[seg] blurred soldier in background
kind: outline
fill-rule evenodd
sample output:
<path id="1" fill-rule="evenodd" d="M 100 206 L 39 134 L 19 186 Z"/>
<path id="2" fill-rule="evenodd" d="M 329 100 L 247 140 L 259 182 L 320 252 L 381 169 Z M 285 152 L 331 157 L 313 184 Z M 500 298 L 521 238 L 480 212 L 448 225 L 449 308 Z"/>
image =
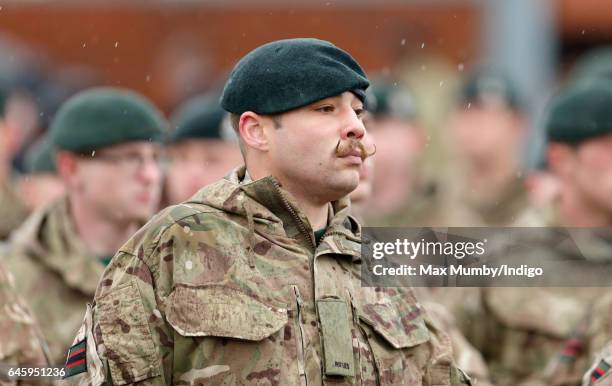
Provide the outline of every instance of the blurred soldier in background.
<path id="1" fill-rule="evenodd" d="M 466 335 L 475 346 L 481 350 L 488 363 L 494 382 L 499 385 L 578 385 L 587 367 L 587 359 L 582 351 L 583 332 L 580 323 L 591 316 L 591 305 L 598 297 L 609 292 L 609 288 L 589 288 L 586 281 L 583 288 L 485 288 L 466 297 L 465 290 L 445 289 L 445 297 L 435 297 L 451 308 Z M 548 166 L 558 181 L 559 193 L 555 205 L 554 216 L 540 221 L 541 226 L 592 227 L 612 227 L 612 168 L 612 131 L 610 108 L 612 104 L 612 83 L 604 79 L 578 82 L 566 88 L 551 102 L 545 123 L 548 139 Z M 549 258 L 563 260 L 571 259 L 595 266 L 612 264 L 612 244 L 608 238 L 592 235 L 572 238 L 571 243 L 561 243 L 555 238 L 544 240 L 529 250 L 521 250 L 521 258 L 534 264 Z M 543 235 L 543 230 L 533 232 L 535 238 Z M 505 255 L 510 262 L 516 256 Z"/>
<path id="2" fill-rule="evenodd" d="M 439 213 L 435 203 L 436 197 L 432 189 L 424 189 L 419 173 L 419 161 L 425 147 L 425 136 L 423 130 L 416 121 L 416 102 L 409 90 L 398 82 L 386 79 L 373 82 L 367 92 L 366 105 L 369 113 L 363 122 L 374 139 L 377 147 L 376 155 L 366 160 L 361 169 L 359 186 L 350 194 L 352 211 L 360 217 L 366 216 L 363 220 L 363 226 L 423 226 L 431 224 Z M 416 290 L 424 306 L 441 329 L 447 332 L 451 339 L 455 360 L 464 371 L 481 385 L 489 385 L 487 368 L 480 353 L 469 343 L 458 329 L 452 316 L 445 307 L 431 299 L 427 290 L 422 287 Z"/>
<path id="3" fill-rule="evenodd" d="M 38 385 L 47 384 L 44 378 L 30 383 L 23 381 L 9 381 L 9 370 L 26 367 L 51 367 L 47 346 L 36 320 L 31 312 L 17 293 L 14 287 L 14 277 L 6 270 L 4 266 L 0 265 L 0 385 L 27 385 L 31 384 Z"/>
<path id="4" fill-rule="evenodd" d="M 599 294 L 596 302 L 585 319 L 587 325 L 582 344 L 587 359 L 591 364 L 583 378 L 583 386 L 612 386 L 612 294 L 608 288 L 605 294 Z M 591 79 L 612 79 L 612 47 L 604 46 L 589 51 L 579 59 L 571 73 L 570 80 Z M 607 227 L 612 226 L 608 223 Z"/>
<path id="5" fill-rule="evenodd" d="M 547 124 L 549 141 L 548 152 L 548 161 L 551 170 L 559 180 L 560 190 L 549 217 L 544 220 L 548 226 L 586 227 L 612 228 L 612 160 L 612 90 L 612 80 L 594 75 L 579 78 L 553 101 Z M 586 376 L 592 384 L 597 385 L 610 375 L 610 325 L 605 321 L 610 319 L 610 310 L 603 299 L 609 298 L 612 291 L 609 287 L 588 291 L 589 297 L 583 301 L 578 310 L 587 326 L 586 332 L 579 326 L 575 337 L 566 342 L 567 346 L 577 347 L 570 358 L 560 354 L 549 377 L 556 385 L 563 381 L 580 379 L 586 362 L 595 361 Z M 602 262 L 610 263 L 612 259 L 612 239 L 609 235 L 601 237 L 593 236 L 581 241 L 579 246 L 584 255 Z M 598 299 L 602 305 L 591 308 L 591 303 Z"/>
<path id="6" fill-rule="evenodd" d="M 65 194 L 65 187 L 63 182 L 57 173 L 55 162 L 55 152 L 50 137 L 46 135 L 30 146 L 25 155 L 25 173 L 19 177 L 19 191 L 21 198 L 30 213 L 57 200 Z"/>
<path id="7" fill-rule="evenodd" d="M 242 160 L 236 136 L 229 123 L 228 114 L 221 107 L 219 103 L 219 95 L 215 93 L 194 97 L 183 104 L 171 117 L 171 122 L 174 127 L 168 146 L 169 165 L 165 182 L 165 205 L 175 204 L 186 200 L 203 187 L 219 179 L 241 164 Z"/>
<path id="8" fill-rule="evenodd" d="M 67 188 L 67 197 L 32 214 L 12 237 L 6 259 L 9 269 L 15 274 L 18 291 L 28 302 L 37 318 L 43 322 L 41 327 L 50 345 L 52 365 L 62 365 L 74 334 L 82 320 L 82 309 L 92 297 L 100 277 L 111 256 L 129 237 L 135 230 L 147 220 L 157 207 L 161 189 L 161 174 L 159 163 L 160 143 L 167 125 L 158 110 L 141 96 L 125 90 L 109 88 L 98 88 L 82 92 L 65 102 L 53 119 L 50 130 L 51 141 L 57 150 L 56 159 L 57 170 Z"/>
<path id="9" fill-rule="evenodd" d="M 416 102 L 410 90 L 397 81 L 389 79 L 380 79 L 373 83 L 367 94 L 368 116 L 365 123 L 377 146 L 377 152 L 374 159 L 373 177 L 369 177 L 370 172 L 364 171 L 372 181 L 372 194 L 368 196 L 368 200 L 361 203 L 365 223 L 370 226 L 395 226 L 428 225 L 435 217 L 437 213 L 435 202 L 434 188 L 419 177 L 419 162 L 426 146 L 425 133 L 416 120 Z M 362 188 L 363 180 L 356 192 L 352 193 L 351 200 Z"/>
<path id="10" fill-rule="evenodd" d="M 19 197 L 13 179 L 11 163 L 18 135 L 18 129 L 6 119 L 6 115 L 7 107 L 13 95 L 9 88 L 0 84 L 0 220 L 0 239 L 4 239 L 17 227 L 23 222 L 27 216 L 27 209 Z"/>
<path id="11" fill-rule="evenodd" d="M 462 88 L 460 101 L 450 116 L 448 123 L 448 136 L 450 151 L 455 157 L 448 166 L 453 169 L 453 174 L 449 180 L 440 182 L 448 195 L 444 200 L 446 203 L 444 223 L 437 225 L 454 226 L 500 226 L 520 223 L 519 217 L 528 207 L 528 200 L 521 171 L 521 151 L 527 132 L 526 121 L 514 86 L 508 78 L 493 71 L 481 71 L 472 75 Z"/>

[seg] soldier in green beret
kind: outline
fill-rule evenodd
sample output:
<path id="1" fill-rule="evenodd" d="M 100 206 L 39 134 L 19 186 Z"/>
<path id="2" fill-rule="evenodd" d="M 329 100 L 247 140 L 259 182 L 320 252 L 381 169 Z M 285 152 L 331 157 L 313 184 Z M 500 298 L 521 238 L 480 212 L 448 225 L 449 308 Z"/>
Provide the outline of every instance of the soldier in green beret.
<path id="1" fill-rule="evenodd" d="M 271 42 L 253 50 L 238 62 L 227 81 L 221 100 L 238 134 L 246 165 L 235 169 L 230 175 L 202 189 L 188 201 L 161 211 L 114 256 L 102 279 L 74 343 L 75 353 L 86 346 L 87 368 L 69 355 L 66 365 L 75 383 L 90 384 L 207 385 L 240 384 L 307 385 L 333 384 L 352 385 L 456 385 L 470 383 L 454 365 L 447 336 L 432 325 L 410 288 L 372 288 L 360 286 L 361 248 L 360 225 L 351 215 L 347 195 L 358 186 L 360 166 L 375 149 L 363 126 L 363 98 L 369 82 L 362 68 L 348 53 L 326 41 L 314 39 L 291 39 Z"/>
<path id="2" fill-rule="evenodd" d="M 555 219 L 549 223 L 568 226 L 612 227 L 612 170 L 610 166 L 612 162 L 612 114 L 609 109 L 612 104 L 612 80 L 603 79 L 586 79 L 570 85 L 558 95 L 551 104 L 546 125 L 548 137 L 548 164 L 550 169 L 558 178 L 560 185 L 560 193 L 556 204 Z"/>
<path id="3" fill-rule="evenodd" d="M 559 182 L 559 194 L 546 221 L 549 226 L 586 227 L 591 228 L 612 228 L 612 203 L 610 199 L 612 192 L 612 140 L 612 80 L 596 74 L 584 75 L 561 91 L 550 105 L 546 126 L 548 137 L 548 166 Z M 561 354 L 555 362 L 554 375 L 550 376 L 551 381 L 558 382 L 567 379 L 579 379 L 584 372 L 583 385 L 606 385 L 610 382 L 612 363 L 612 342 L 610 332 L 610 309 L 612 290 L 596 288 L 588 292 L 589 296 L 581 309 L 583 321 L 573 339 L 568 339 L 566 345 L 577 344 L 581 349 L 568 360 Z M 582 242 L 581 251 L 587 255 L 600 256 L 601 261 L 612 265 L 612 238 L 593 237 Z"/>
<path id="4" fill-rule="evenodd" d="M 236 135 L 229 122 L 229 116 L 226 111 L 222 109 L 219 103 L 219 94 L 211 93 L 191 98 L 178 108 L 170 120 L 174 128 L 167 146 L 169 164 L 165 181 L 164 193 L 166 204 L 176 204 L 189 198 L 201 188 L 221 178 L 242 162 Z"/>
<path id="5" fill-rule="evenodd" d="M 93 295 L 98 281 L 111 256 L 155 211 L 159 202 L 161 187 L 161 170 L 159 164 L 161 145 L 167 124 L 154 106 L 140 95 L 124 89 L 100 87 L 80 92 L 65 102 L 53 118 L 49 135 L 56 151 L 55 162 L 59 174 L 66 187 L 67 195 L 51 205 L 34 212 L 14 234 L 5 257 L 6 263 L 15 276 L 18 291 L 31 306 L 35 316 L 42 321 L 42 329 L 49 342 L 53 365 L 62 366 L 74 334 L 82 320 L 82 310 Z"/>
<path id="6" fill-rule="evenodd" d="M 462 87 L 459 101 L 451 115 L 448 122 L 448 144 L 452 159 L 449 165 L 452 169 L 452 174 L 439 181 L 439 186 L 445 193 L 445 219 L 438 225 L 453 226 L 483 226 L 528 225 L 520 216 L 530 207 L 522 176 L 521 153 L 527 133 L 526 121 L 516 88 L 510 79 L 502 73 L 492 70 L 481 70 L 471 75 Z"/>

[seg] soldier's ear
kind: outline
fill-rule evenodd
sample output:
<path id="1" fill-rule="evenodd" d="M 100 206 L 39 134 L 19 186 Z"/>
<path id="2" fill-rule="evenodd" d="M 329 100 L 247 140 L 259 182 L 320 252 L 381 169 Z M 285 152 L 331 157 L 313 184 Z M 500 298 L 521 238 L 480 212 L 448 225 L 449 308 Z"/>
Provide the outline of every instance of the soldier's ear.
<path id="1" fill-rule="evenodd" d="M 66 184 L 70 184 L 70 181 L 73 180 L 73 176 L 76 174 L 77 164 L 76 158 L 77 156 L 69 152 L 63 151 L 57 151 L 55 156 L 56 158 L 56 164 L 57 172 L 60 177 Z"/>
<path id="2" fill-rule="evenodd" d="M 568 144 L 560 143 L 551 143 L 548 145 L 547 156 L 548 165 L 553 172 L 560 177 L 567 176 L 572 173 L 574 163 L 575 153 L 574 148 Z"/>
<path id="3" fill-rule="evenodd" d="M 246 146 L 266 153 L 269 149 L 269 140 L 267 136 L 267 132 L 266 127 L 273 124 L 272 120 L 269 118 L 250 111 L 246 111 L 240 116 L 239 125 L 239 131 L 241 139 Z"/>

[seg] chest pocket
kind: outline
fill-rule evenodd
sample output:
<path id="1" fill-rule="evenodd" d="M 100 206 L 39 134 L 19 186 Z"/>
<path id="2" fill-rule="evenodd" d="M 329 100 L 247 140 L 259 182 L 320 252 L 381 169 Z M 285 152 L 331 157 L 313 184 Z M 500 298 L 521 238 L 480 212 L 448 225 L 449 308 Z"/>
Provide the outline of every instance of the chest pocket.
<path id="1" fill-rule="evenodd" d="M 387 297 L 383 295 L 359 305 L 357 309 L 361 329 L 366 338 L 368 347 L 372 354 L 374 367 L 372 373 L 361 374 L 364 381 L 369 380 L 376 381 L 382 385 L 421 385 L 424 374 L 428 353 L 420 347 L 430 340 L 430 335 L 424 319 L 423 312 L 417 302 L 411 302 L 409 298 L 395 297 Z M 362 365 L 361 369 L 369 369 L 368 365 Z"/>
<path id="2" fill-rule="evenodd" d="M 181 352 L 181 356 L 187 356 L 190 362 L 188 368 L 183 368 L 186 364 L 174 363 L 174 377 L 176 382 L 182 381 L 194 384 L 210 385 L 230 383 L 245 384 L 278 383 L 288 379 L 282 363 L 290 358 L 295 359 L 295 353 L 287 353 L 288 347 L 282 344 L 288 323 L 288 310 L 284 304 L 272 304 L 260 300 L 240 290 L 220 285 L 206 285 L 204 286 L 177 286 L 168 298 L 166 311 L 167 321 L 176 331 L 174 344 L 175 352 L 180 348 L 191 347 L 190 351 Z"/>

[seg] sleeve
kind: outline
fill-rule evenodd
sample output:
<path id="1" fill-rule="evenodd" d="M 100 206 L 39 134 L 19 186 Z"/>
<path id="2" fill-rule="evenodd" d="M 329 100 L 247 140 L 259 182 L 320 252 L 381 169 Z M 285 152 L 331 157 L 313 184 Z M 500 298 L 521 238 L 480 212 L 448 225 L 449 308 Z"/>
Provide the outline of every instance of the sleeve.
<path id="1" fill-rule="evenodd" d="M 46 344 L 39 327 L 36 321 L 26 305 L 16 292 L 13 283 L 13 276 L 0 265 L 0 384 L 9 380 L 9 369 L 21 367 L 49 367 L 48 353 L 46 348 Z M 27 381 L 17 381 L 13 379 L 14 383 L 6 383 L 13 384 L 25 385 L 32 384 Z M 33 384 L 48 384 L 43 380 L 37 380 Z"/>
<path id="2" fill-rule="evenodd" d="M 157 385 L 172 384 L 171 375 L 173 352 L 172 335 L 164 321 L 162 302 L 156 292 L 152 272 L 142 259 L 135 255 L 120 251 L 113 259 L 100 281 L 94 303 L 88 306 L 82 326 L 77 335 L 69 352 L 66 364 L 67 380 L 65 384 L 78 385 Z"/>
<path id="3" fill-rule="evenodd" d="M 583 386 L 612 386 L 612 293 L 607 293 L 599 298 L 595 303 L 592 309 L 588 331 L 587 338 L 588 357 L 590 361 L 590 367 L 584 375 L 583 380 Z"/>

